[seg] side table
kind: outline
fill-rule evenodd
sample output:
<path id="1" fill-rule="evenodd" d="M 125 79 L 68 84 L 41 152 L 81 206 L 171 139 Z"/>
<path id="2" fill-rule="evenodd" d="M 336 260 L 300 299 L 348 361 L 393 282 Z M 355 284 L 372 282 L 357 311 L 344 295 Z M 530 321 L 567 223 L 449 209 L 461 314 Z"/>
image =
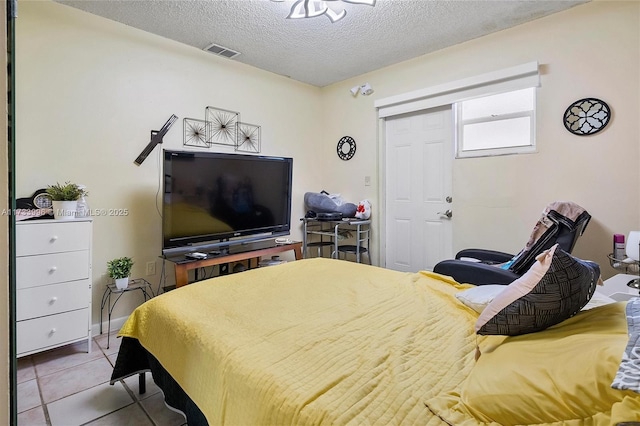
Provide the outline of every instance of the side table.
<path id="1" fill-rule="evenodd" d="M 128 286 L 123 289 L 118 289 L 114 283 L 108 284 L 103 295 L 101 305 L 100 328 L 100 334 L 103 334 L 103 311 L 106 305 L 108 316 L 107 345 L 107 349 L 109 349 L 110 327 L 111 315 L 118 301 L 125 293 L 133 291 L 140 291 L 142 294 L 145 302 L 154 296 L 150 283 L 143 279 L 135 279 L 130 281 Z M 117 295 L 112 304 L 111 302 L 111 295 Z"/>
<path id="2" fill-rule="evenodd" d="M 368 264 L 371 264 L 369 245 L 371 220 L 362 220 L 354 218 L 344 218 L 340 220 L 321 220 L 305 217 L 300 219 L 304 223 L 303 236 L 303 252 L 306 257 L 308 247 L 318 246 L 319 255 L 323 245 L 333 245 L 333 250 L 331 256 L 333 258 L 339 258 L 339 253 L 353 253 L 356 257 L 356 262 L 361 263 L 361 254 L 367 254 Z M 339 245 L 339 237 L 342 231 L 348 232 L 352 231 L 355 232 L 355 245 Z M 318 242 L 309 242 L 309 235 L 320 235 L 321 240 Z M 323 240 L 325 236 L 329 240 Z"/>
<path id="3" fill-rule="evenodd" d="M 626 301 L 632 298 L 640 295 L 639 289 L 635 286 L 631 286 L 628 284 L 635 281 L 638 279 L 638 275 L 630 274 L 618 274 L 604 281 L 604 287 L 598 287 L 596 290 L 608 296 L 617 301 Z"/>

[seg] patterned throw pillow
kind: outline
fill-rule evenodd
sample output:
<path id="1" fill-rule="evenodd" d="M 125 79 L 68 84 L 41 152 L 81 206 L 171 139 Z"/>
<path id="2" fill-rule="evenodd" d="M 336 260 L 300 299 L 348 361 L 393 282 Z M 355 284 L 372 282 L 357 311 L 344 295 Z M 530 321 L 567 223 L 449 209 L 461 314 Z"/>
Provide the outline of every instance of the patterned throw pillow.
<path id="1" fill-rule="evenodd" d="M 575 315 L 588 303 L 594 292 L 600 276 L 600 270 L 597 264 L 575 258 L 561 249 L 556 245 L 538 256 L 533 266 L 525 274 L 510 284 L 483 310 L 476 323 L 475 330 L 480 335 L 518 335 L 540 331 L 559 323 Z"/>
<path id="2" fill-rule="evenodd" d="M 618 370 L 612 384 L 612 388 L 622 390 L 631 390 L 640 393 L 640 297 L 636 297 L 628 301 L 626 308 L 626 313 L 629 339 Z"/>

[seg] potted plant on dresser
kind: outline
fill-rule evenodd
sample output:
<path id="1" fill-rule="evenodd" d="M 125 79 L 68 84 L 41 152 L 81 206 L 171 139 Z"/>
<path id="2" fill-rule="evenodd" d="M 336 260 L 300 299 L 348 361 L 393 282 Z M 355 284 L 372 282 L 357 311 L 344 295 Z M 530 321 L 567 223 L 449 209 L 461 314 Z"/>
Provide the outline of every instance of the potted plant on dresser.
<path id="1" fill-rule="evenodd" d="M 121 290 L 127 288 L 129 280 L 131 269 L 134 263 L 130 257 L 122 257 L 120 258 L 113 259 L 107 262 L 107 270 L 109 277 L 115 280 L 116 287 Z"/>
<path id="2" fill-rule="evenodd" d="M 62 220 L 71 220 L 75 219 L 77 207 L 77 201 L 81 196 L 86 195 L 86 190 L 73 183 L 67 182 L 62 185 L 58 183 L 48 186 L 46 190 L 47 194 L 51 197 L 54 216 L 55 219 Z"/>

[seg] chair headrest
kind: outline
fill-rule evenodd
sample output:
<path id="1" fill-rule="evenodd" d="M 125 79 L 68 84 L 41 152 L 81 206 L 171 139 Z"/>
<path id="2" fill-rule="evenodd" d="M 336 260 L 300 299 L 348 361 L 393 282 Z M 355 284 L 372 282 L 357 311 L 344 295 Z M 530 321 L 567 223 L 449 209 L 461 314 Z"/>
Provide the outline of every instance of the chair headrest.
<path id="1" fill-rule="evenodd" d="M 574 222 L 577 222 L 578 218 L 586 211 L 584 208 L 573 202 L 567 201 L 556 201 L 551 203 L 547 206 L 543 212 L 543 214 L 547 214 L 551 211 L 554 211 L 563 216 L 569 219 Z"/>

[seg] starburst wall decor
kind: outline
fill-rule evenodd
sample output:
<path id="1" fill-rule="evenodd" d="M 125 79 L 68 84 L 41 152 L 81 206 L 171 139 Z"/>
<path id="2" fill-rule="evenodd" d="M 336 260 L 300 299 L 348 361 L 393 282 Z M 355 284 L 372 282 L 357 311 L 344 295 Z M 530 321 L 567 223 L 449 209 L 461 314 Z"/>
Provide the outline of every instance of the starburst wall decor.
<path id="1" fill-rule="evenodd" d="M 260 153 L 261 133 L 261 127 L 256 125 L 241 122 L 237 124 L 239 130 L 236 151 L 250 152 L 255 153 Z"/>
<path id="2" fill-rule="evenodd" d="M 206 139 L 208 143 L 212 144 L 229 145 L 237 147 L 238 135 L 238 123 L 240 120 L 240 113 L 233 111 L 207 106 L 205 112 L 205 117 L 207 133 Z"/>
<path id="3" fill-rule="evenodd" d="M 260 153 L 261 145 L 261 126 L 242 122 L 240 120 L 240 113 L 238 112 L 215 107 L 207 106 L 205 109 L 205 120 L 186 118 L 183 119 L 183 145 L 186 146 L 202 148 L 211 148 L 212 145 L 218 145 L 233 146 L 235 151 L 254 153 Z"/>
<path id="4" fill-rule="evenodd" d="M 183 118 L 183 132 L 184 134 L 183 145 L 202 148 L 209 148 L 211 143 L 207 142 L 206 131 L 206 121 L 189 118 Z"/>

